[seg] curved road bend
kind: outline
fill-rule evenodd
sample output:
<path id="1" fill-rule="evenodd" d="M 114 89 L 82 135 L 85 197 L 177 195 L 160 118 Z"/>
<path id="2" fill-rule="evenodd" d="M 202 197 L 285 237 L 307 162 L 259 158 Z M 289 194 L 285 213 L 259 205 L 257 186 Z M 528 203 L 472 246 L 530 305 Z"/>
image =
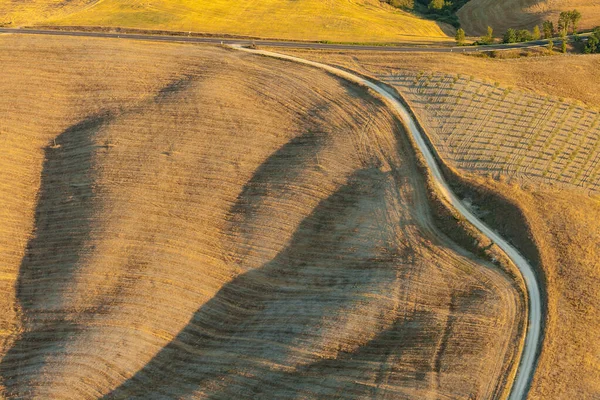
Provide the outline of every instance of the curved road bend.
<path id="1" fill-rule="evenodd" d="M 243 51 L 289 60 L 313 66 L 322 69 L 346 79 L 366 86 L 383 96 L 403 120 L 424 157 L 437 187 L 442 194 L 456 209 L 462 215 L 492 241 L 498 245 L 520 270 L 528 290 L 529 302 L 529 316 L 525 344 L 516 376 L 509 399 L 514 400 L 525 399 L 535 368 L 537 348 L 541 337 L 541 322 L 542 308 L 540 290 L 533 269 L 519 252 L 498 234 L 488 227 L 466 208 L 451 190 L 415 122 L 406 108 L 381 86 L 353 74 L 327 65 L 272 52 L 242 48 L 252 44 L 271 47 L 288 48 L 298 48 L 403 52 L 471 52 L 544 46 L 548 42 L 543 40 L 532 42 L 506 45 L 450 47 L 367 46 L 359 45 L 301 42 L 261 40 L 247 40 L 227 38 L 174 36 L 160 35 L 113 33 L 103 32 L 87 32 L 29 29 L 0 28 L 0 33 L 105 38 L 186 43 L 227 44 Z"/>
<path id="2" fill-rule="evenodd" d="M 368 87 L 384 97 L 405 123 L 418 147 L 425 159 L 434 179 L 437 188 L 461 215 L 504 251 L 504 252 L 520 270 L 525 282 L 528 291 L 529 303 L 529 314 L 526 337 L 522 355 L 515 379 L 509 396 L 509 400 L 519 400 L 526 399 L 536 362 L 536 355 L 541 336 L 541 327 L 542 305 L 540 290 L 533 268 L 517 250 L 503 238 L 474 215 L 458 198 L 452 191 L 443 176 L 441 170 L 416 123 L 404 105 L 400 102 L 384 88 L 373 82 L 343 70 L 327 65 L 295 57 L 267 51 L 247 49 L 235 44 L 234 48 L 251 53 L 289 60 L 313 66 L 327 71 L 350 81 L 358 83 Z"/>
<path id="3" fill-rule="evenodd" d="M 16 34 L 85 37 L 120 39 L 167 42 L 240 45 L 247 46 L 254 44 L 267 47 L 284 48 L 296 48 L 330 50 L 382 51 L 387 52 L 431 52 L 444 53 L 448 52 L 470 53 L 474 52 L 539 47 L 547 44 L 547 40 L 541 40 L 523 43 L 490 45 L 486 46 L 436 47 L 419 47 L 415 45 L 411 46 L 363 45 L 342 44 L 311 42 L 301 42 L 257 39 L 244 39 L 209 37 L 202 37 L 167 35 L 101 32 L 65 31 L 46 29 L 32 29 L 0 28 L 0 33 Z"/>

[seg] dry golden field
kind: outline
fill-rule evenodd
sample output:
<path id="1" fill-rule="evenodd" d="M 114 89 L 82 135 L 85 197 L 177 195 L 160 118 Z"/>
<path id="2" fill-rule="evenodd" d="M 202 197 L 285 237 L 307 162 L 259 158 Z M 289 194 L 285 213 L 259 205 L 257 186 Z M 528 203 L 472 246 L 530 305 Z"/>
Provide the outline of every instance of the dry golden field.
<path id="1" fill-rule="evenodd" d="M 524 28 L 531 29 L 535 24 L 539 25 L 546 20 L 558 21 L 559 12 L 577 9 L 582 13 L 582 19 L 579 24 L 579 29 L 591 29 L 600 25 L 600 0 L 505 0 L 501 1 L 495 0 L 471 0 L 460 9 L 458 14 L 461 25 L 468 34 L 481 35 L 485 33 L 488 26 L 492 26 L 499 37 L 509 28 Z"/>
<path id="2" fill-rule="evenodd" d="M 34 38 L 0 36 L 0 227 L 2 356 L 0 370 L 5 398 L 320 398 L 502 398 L 515 371 L 524 305 L 520 288 L 505 272 L 459 248 L 436 228 L 427 199 L 427 185 L 400 124 L 379 101 L 358 88 L 312 68 L 218 48 L 66 38 Z"/>
<path id="3" fill-rule="evenodd" d="M 598 120 L 598 109 L 583 103 L 595 104 L 599 92 L 598 56 L 563 56 L 510 60 L 483 59 L 460 55 L 425 55 L 343 54 L 323 52 L 295 51 L 295 55 L 343 66 L 380 79 L 394 86 L 411 104 L 446 163 L 455 167 L 477 190 L 466 189 L 461 195 L 468 198 L 483 219 L 509 239 L 543 270 L 547 299 L 544 344 L 530 394 L 530 399 L 597 399 L 600 395 L 597 377 L 600 371 L 598 340 L 600 309 L 599 281 L 600 217 L 599 176 L 600 162 Z M 493 173 L 494 158 L 510 156 L 495 173 L 503 175 L 501 182 L 488 176 Z M 468 134 L 470 139 L 462 138 L 463 148 L 455 148 L 457 140 Z M 540 164 L 547 169 L 535 168 Z"/>
<path id="4" fill-rule="evenodd" d="M 29 25 L 83 26 L 119 27 L 201 32 L 206 33 L 244 35 L 259 37 L 304 40 L 324 40 L 354 42 L 389 42 L 402 41 L 435 42 L 451 40 L 454 30 L 450 25 L 425 20 L 376 0 L 304 0 L 300 1 L 280 0 L 242 1 L 218 0 L 156 0 L 152 1 L 130 0 L 30 0 L 24 1 L 0 0 L 0 22 L 12 26 Z"/>
<path id="5" fill-rule="evenodd" d="M 344 66 L 372 76 L 398 89 L 415 110 L 437 149 L 442 153 L 447 163 L 461 171 L 497 177 L 504 176 L 535 184 L 547 184 L 600 192 L 600 114 L 594 103 L 600 94 L 599 56 L 566 56 L 526 58 L 511 60 L 482 59 L 463 55 L 372 55 L 301 51 L 303 56 Z"/>
<path id="6" fill-rule="evenodd" d="M 600 196 L 591 197 L 572 191 L 540 190 L 528 190 L 500 185 L 496 189 L 513 199 L 524 211 L 540 252 L 545 269 L 549 302 L 546 337 L 537 372 L 532 385 L 530 399 L 597 399 L 600 395 L 600 383 L 597 378 L 600 374 L 600 291 L 600 278 L 598 272 L 600 268 Z"/>
<path id="7" fill-rule="evenodd" d="M 538 261 L 543 268 L 547 299 L 547 313 L 544 343 L 530 393 L 528 398 L 537 400 L 554 399 L 597 399 L 600 395 L 600 386 L 597 377 L 600 372 L 600 325 L 600 294 L 599 290 L 600 246 L 600 195 L 589 196 L 575 190 L 553 189 L 502 183 L 488 178 L 472 177 L 470 187 L 462 195 L 468 197 L 488 223 L 514 242 L 524 254 Z"/>

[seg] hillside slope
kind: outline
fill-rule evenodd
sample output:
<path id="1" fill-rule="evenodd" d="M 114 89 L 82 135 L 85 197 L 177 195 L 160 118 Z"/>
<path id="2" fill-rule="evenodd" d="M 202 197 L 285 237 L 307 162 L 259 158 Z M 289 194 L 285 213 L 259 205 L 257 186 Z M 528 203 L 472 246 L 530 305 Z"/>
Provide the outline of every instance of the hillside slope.
<path id="1" fill-rule="evenodd" d="M 465 252 L 435 229 L 428 204 L 426 186 L 402 129 L 387 108 L 358 88 L 311 68 L 216 48 L 79 39 L 0 36 L 1 131 L 0 136 L 0 256 L 2 260 L 2 322 L 4 342 L 0 370 L 5 398 L 278 398 L 501 398 L 514 372 L 524 306 L 519 290 L 505 273 Z"/>
<path id="2" fill-rule="evenodd" d="M 530 399 L 567 399 L 572 398 L 593 400 L 600 397 L 600 383 L 596 377 L 600 375 L 600 330 L 598 324 L 600 317 L 600 279 L 598 275 L 600 268 L 600 196 L 588 196 L 580 193 L 556 190 L 522 189 L 518 187 L 492 183 L 491 187 L 515 201 L 524 211 L 542 256 L 545 267 L 549 300 L 546 338 L 536 374 L 532 384 Z"/>
<path id="3" fill-rule="evenodd" d="M 294 51 L 308 58 L 342 65 L 375 77 L 397 88 L 406 98 L 416 112 L 438 150 L 449 164 L 462 172 L 514 179 L 531 184 L 559 185 L 566 189 L 582 189 L 596 193 L 600 191 L 600 111 L 594 107 L 599 98 L 598 71 L 600 56 L 543 57 L 506 60 L 481 59 L 463 55 L 445 56 L 431 55 L 342 54 L 324 52 Z M 561 79 L 556 79 L 556 73 L 561 74 Z M 571 99 L 563 96 L 576 96 Z"/>
<path id="4" fill-rule="evenodd" d="M 485 33 L 488 26 L 494 27 L 497 35 L 501 35 L 509 28 L 524 28 L 531 29 L 535 24 L 539 25 L 546 20 L 552 20 L 556 24 L 560 12 L 576 9 L 582 13 L 582 19 L 579 24 L 579 29 L 591 29 L 600 25 L 600 0 L 506 0 L 502 1 L 492 0 L 471 0 L 457 12 L 461 25 L 469 35 L 481 35 Z"/>
<path id="5" fill-rule="evenodd" d="M 172 30 L 304 40 L 324 40 L 358 42 L 421 41 L 432 41 L 449 40 L 447 34 L 452 35 L 453 29 L 448 25 L 439 25 L 432 21 L 422 19 L 376 0 L 305 0 L 301 1 L 275 0 L 244 2 L 234 2 L 226 0 L 127 1 L 121 0 L 91 1 L 87 0 L 69 1 L 31 0 L 24 2 L 0 0 L 0 24 L 10 22 L 14 25 L 48 24 L 53 25 L 104 26 Z"/>
<path id="6" fill-rule="evenodd" d="M 596 107 L 600 88 L 598 76 L 599 56 L 559 56 L 505 60 L 476 58 L 462 55 L 333 53 L 329 52 L 295 51 L 296 55 L 357 70 L 366 75 L 376 76 L 392 85 L 410 101 L 442 157 L 479 189 L 461 193 L 486 222 L 509 239 L 543 270 L 547 297 L 547 312 L 543 347 L 529 397 L 533 399 L 597 399 L 600 395 L 598 380 L 599 369 L 600 297 L 598 283 L 600 236 L 600 199 L 599 195 L 600 147 L 599 113 Z"/>

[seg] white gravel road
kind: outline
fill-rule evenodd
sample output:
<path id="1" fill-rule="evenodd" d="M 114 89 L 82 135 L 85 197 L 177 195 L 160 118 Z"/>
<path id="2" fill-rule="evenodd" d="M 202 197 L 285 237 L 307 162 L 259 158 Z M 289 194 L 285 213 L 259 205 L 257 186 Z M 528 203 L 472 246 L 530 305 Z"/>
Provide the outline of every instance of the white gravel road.
<path id="1" fill-rule="evenodd" d="M 368 87 L 385 99 L 403 121 L 422 154 L 433 177 L 438 190 L 460 214 L 505 252 L 505 253 L 519 269 L 527 286 L 529 305 L 527 332 L 519 367 L 509 396 L 509 400 L 517 400 L 526 399 L 537 361 L 537 350 L 540 343 L 542 323 L 542 303 L 539 285 L 533 268 L 521 254 L 513 246 L 474 215 L 459 199 L 452 191 L 445 180 L 433 154 L 411 114 L 402 103 L 383 86 L 359 76 L 331 66 L 291 56 L 268 51 L 245 48 L 239 45 L 232 45 L 239 50 L 265 56 L 288 60 L 320 68 L 345 79 Z"/>

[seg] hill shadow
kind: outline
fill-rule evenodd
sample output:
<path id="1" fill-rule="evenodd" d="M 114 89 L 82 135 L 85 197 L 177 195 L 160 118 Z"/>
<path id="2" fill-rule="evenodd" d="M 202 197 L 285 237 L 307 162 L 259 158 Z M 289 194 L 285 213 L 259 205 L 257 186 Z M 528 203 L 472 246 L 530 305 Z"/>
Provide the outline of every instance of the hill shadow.
<path id="1" fill-rule="evenodd" d="M 0 375 L 7 396 L 13 398 L 29 397 L 35 390 L 35 382 L 42 378 L 51 361 L 65 352 L 64 348 L 81 329 L 75 320 L 83 314 L 95 314 L 105 312 L 104 307 L 113 299 L 103 299 L 98 303 L 91 306 L 74 309 L 73 278 L 81 269 L 87 255 L 93 250 L 87 243 L 92 234 L 94 213 L 98 201 L 95 196 L 94 158 L 100 147 L 95 140 L 102 129 L 116 119 L 138 111 L 137 106 L 117 112 L 107 110 L 88 116 L 64 130 L 44 150 L 44 162 L 42 168 L 40 189 L 36 204 L 34 223 L 35 230 L 27 245 L 16 283 L 16 302 L 20 310 L 24 333 L 19 336 L 0 363 Z M 190 88 L 196 78 L 190 74 L 172 81 L 147 100 L 152 102 L 171 101 L 173 96 Z"/>
<path id="2" fill-rule="evenodd" d="M 380 282 L 393 283 L 397 278 L 395 268 L 385 268 L 385 263 L 399 263 L 392 250 L 381 250 L 381 243 L 367 243 L 361 255 L 353 250 L 354 241 L 345 239 L 360 233 L 359 222 L 370 216 L 372 211 L 359 208 L 359 201 L 364 196 L 384 196 L 380 186 L 386 175 L 376 168 L 357 170 L 349 179 L 348 183 L 320 203 L 301 223 L 289 243 L 273 260 L 258 268 L 245 272 L 223 286 L 215 296 L 197 310 L 185 328 L 142 369 L 104 398 L 108 399 L 162 396 L 173 398 L 185 397 L 199 390 L 209 393 L 218 381 L 228 378 L 267 373 L 271 370 L 263 365 L 280 365 L 294 355 L 293 348 L 299 346 L 318 352 L 322 338 L 318 333 L 333 318 L 348 308 L 359 303 L 366 293 L 375 290 Z M 339 275 L 340 270 L 353 272 Z M 259 383 L 261 378 L 253 381 Z"/>
<path id="3" fill-rule="evenodd" d="M 61 304 L 69 297 L 71 279 L 78 269 L 81 258 L 85 256 L 84 245 L 90 234 L 93 205 L 93 178 L 88 174 L 96 147 L 92 139 L 102 127 L 111 121 L 112 117 L 109 112 L 91 116 L 66 129 L 44 150 L 45 156 L 41 178 L 41 184 L 35 215 L 35 231 L 27 246 L 20 268 L 16 288 L 17 302 L 23 315 L 24 333 L 7 353 L 0 363 L 0 373 L 9 395 L 12 389 L 21 385 L 21 380 L 40 372 L 48 353 L 59 353 L 69 335 L 77 330 L 76 325 L 66 319 L 69 312 Z M 84 172 L 75 173 L 71 170 Z"/>

